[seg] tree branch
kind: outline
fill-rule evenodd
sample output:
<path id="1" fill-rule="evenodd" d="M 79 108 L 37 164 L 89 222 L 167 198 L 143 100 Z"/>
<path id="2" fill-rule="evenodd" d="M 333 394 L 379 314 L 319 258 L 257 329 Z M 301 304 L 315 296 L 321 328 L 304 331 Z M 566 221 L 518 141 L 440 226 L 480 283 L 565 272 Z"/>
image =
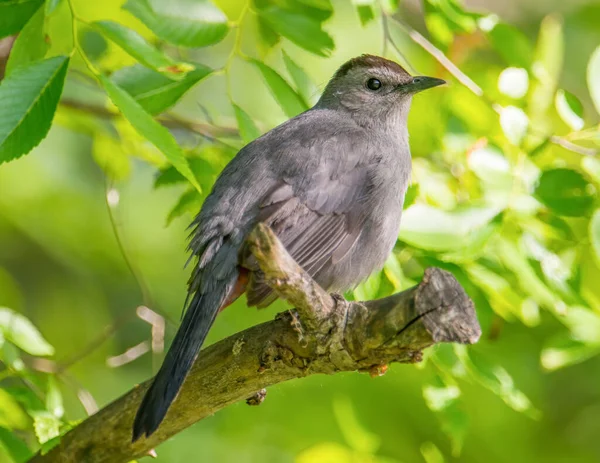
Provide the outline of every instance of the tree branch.
<path id="1" fill-rule="evenodd" d="M 451 274 L 436 268 L 427 269 L 419 285 L 387 298 L 361 303 L 330 296 L 295 263 L 269 228 L 260 224 L 249 237 L 249 244 L 269 283 L 279 296 L 296 305 L 300 323 L 292 311 L 279 314 L 274 320 L 245 330 L 208 347 L 198 357 L 182 389 L 158 431 L 148 438 L 131 443 L 131 432 L 134 415 L 150 381 L 135 388 L 88 419 L 64 436 L 58 446 L 45 455 L 36 455 L 29 463 L 121 463 L 148 454 L 155 446 L 194 423 L 238 401 L 248 399 L 248 403 L 259 404 L 264 398 L 264 388 L 281 382 L 314 374 L 331 374 L 343 371 L 381 371 L 381 366 L 392 362 L 411 363 L 419 361 L 423 349 L 439 342 L 475 343 L 481 334 L 472 302 Z"/>
<path id="2" fill-rule="evenodd" d="M 167 128 L 174 129 L 184 130 L 195 133 L 211 140 L 215 140 L 219 137 L 239 137 L 239 131 L 234 128 L 217 126 L 205 123 L 195 122 L 187 120 L 173 114 L 164 113 L 156 117 L 157 121 Z M 70 98 L 63 98 L 59 101 L 61 107 L 84 112 L 102 119 L 113 119 L 119 117 L 119 113 L 102 106 L 94 105 Z"/>

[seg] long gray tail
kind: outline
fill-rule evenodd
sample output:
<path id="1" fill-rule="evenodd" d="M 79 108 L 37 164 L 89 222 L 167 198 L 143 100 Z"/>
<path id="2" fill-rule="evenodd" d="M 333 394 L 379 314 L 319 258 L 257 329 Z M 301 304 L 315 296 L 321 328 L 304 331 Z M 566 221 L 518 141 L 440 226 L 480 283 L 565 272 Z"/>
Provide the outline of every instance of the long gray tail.
<path id="1" fill-rule="evenodd" d="M 231 287 L 223 282 L 223 284 L 215 285 L 210 292 L 202 294 L 198 291 L 194 295 L 163 363 L 151 386 L 146 393 L 137 412 L 134 423 L 132 441 L 134 442 L 143 435 L 149 436 L 154 433 L 164 418 L 171 404 L 176 397 L 218 313 Z"/>

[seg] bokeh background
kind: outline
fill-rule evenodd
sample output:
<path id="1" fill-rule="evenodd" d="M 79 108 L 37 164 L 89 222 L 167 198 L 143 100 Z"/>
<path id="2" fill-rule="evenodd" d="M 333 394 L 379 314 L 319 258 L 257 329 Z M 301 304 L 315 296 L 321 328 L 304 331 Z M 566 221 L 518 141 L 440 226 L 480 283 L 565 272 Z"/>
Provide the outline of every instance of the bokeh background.
<path id="1" fill-rule="evenodd" d="M 95 69 L 126 85 L 123 68 L 136 64 L 135 58 L 83 21 L 112 20 L 139 32 L 149 43 L 178 62 L 199 63 L 216 71 L 200 79 L 161 119 L 183 147 L 203 191 L 199 194 L 110 104 L 78 52 L 71 59 L 62 98 L 48 137 L 27 156 L 0 165 L 0 305 L 28 317 L 53 349 L 53 355 L 31 355 L 7 340 L 3 345 L 0 398 L 1 462 L 19 461 L 16 440 L 33 449 L 156 373 L 172 336 L 177 328 L 186 290 L 186 229 L 218 172 L 245 140 L 284 121 L 299 102 L 314 103 L 331 74 L 346 60 L 362 53 L 384 54 L 418 73 L 446 78 L 450 85 L 416 96 L 409 121 L 415 169 L 400 239 L 385 269 L 349 296 L 362 299 L 382 296 L 414 285 L 428 265 L 437 265 L 452 271 L 475 301 L 483 330 L 481 341 L 471 348 L 433 347 L 421 365 L 393 365 L 385 376 L 374 379 L 359 373 L 311 377 L 272 387 L 260 408 L 238 403 L 180 433 L 157 448 L 157 462 L 391 462 L 590 463 L 600 461 L 600 226 L 597 193 L 600 182 L 599 140 L 600 82 L 600 1 L 466 1 L 384 2 L 332 0 L 257 2 L 218 0 L 214 2 L 233 26 L 219 42 L 202 48 L 173 45 L 127 11 L 120 0 L 59 2 L 44 24 L 50 41 L 47 57 L 73 49 L 71 10 L 81 19 L 74 34 Z M 246 308 L 243 298 L 219 316 L 208 338 L 210 343 L 272 317 L 286 306 L 280 302 L 261 312 Z M 271 6 L 284 9 L 299 4 L 325 12 L 306 29 L 303 13 L 294 13 L 289 21 L 258 19 Z M 248 56 L 277 70 L 296 96 L 292 105 L 260 69 Z M 164 11 L 194 2 L 163 2 Z M 231 102 L 242 108 L 246 122 L 237 117 Z M 43 340 L 27 338 L 48 354 Z"/>

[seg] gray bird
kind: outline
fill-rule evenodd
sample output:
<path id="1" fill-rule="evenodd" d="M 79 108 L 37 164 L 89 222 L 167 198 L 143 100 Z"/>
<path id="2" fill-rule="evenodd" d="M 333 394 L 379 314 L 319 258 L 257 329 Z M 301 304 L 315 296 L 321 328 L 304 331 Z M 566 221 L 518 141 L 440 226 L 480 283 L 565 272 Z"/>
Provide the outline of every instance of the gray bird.
<path id="1" fill-rule="evenodd" d="M 412 98 L 415 93 L 445 83 L 442 79 L 427 77 L 412 77 L 398 64 L 376 56 L 364 55 L 349 61 L 339 68 L 314 107 L 280 125 L 244 147 L 224 169 L 195 219 L 189 248 L 197 261 L 189 282 L 187 311 L 164 362 L 142 402 L 134 421 L 133 440 L 150 435 L 157 429 L 185 379 L 218 313 L 245 292 L 249 306 L 266 307 L 277 298 L 266 284 L 256 263 L 245 247 L 245 239 L 258 221 L 268 224 L 298 264 L 328 291 L 343 291 L 354 287 L 375 271 L 382 268 L 397 239 L 405 194 L 409 184 L 411 165 L 407 119 Z"/>

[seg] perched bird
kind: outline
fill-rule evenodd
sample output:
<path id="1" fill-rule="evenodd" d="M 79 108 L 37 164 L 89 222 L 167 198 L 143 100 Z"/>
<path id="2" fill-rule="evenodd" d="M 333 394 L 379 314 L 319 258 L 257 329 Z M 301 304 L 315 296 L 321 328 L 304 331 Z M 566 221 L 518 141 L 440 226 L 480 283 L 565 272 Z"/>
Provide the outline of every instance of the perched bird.
<path id="1" fill-rule="evenodd" d="M 256 224 L 262 221 L 270 226 L 291 255 L 322 287 L 330 291 L 342 291 L 352 288 L 382 267 L 397 239 L 405 194 L 409 184 L 411 165 L 407 119 L 412 98 L 415 93 L 445 83 L 442 79 L 427 77 L 412 77 L 398 64 L 377 56 L 363 55 L 347 62 L 338 69 L 314 107 L 280 125 L 244 147 L 224 169 L 195 219 L 189 248 L 197 260 L 189 282 L 187 311 L 164 362 L 142 401 L 134 422 L 133 440 L 155 432 L 181 387 L 218 313 L 245 292 L 249 306 L 266 307 L 277 298 L 266 284 L 256 263 L 245 247 L 245 239 Z"/>

